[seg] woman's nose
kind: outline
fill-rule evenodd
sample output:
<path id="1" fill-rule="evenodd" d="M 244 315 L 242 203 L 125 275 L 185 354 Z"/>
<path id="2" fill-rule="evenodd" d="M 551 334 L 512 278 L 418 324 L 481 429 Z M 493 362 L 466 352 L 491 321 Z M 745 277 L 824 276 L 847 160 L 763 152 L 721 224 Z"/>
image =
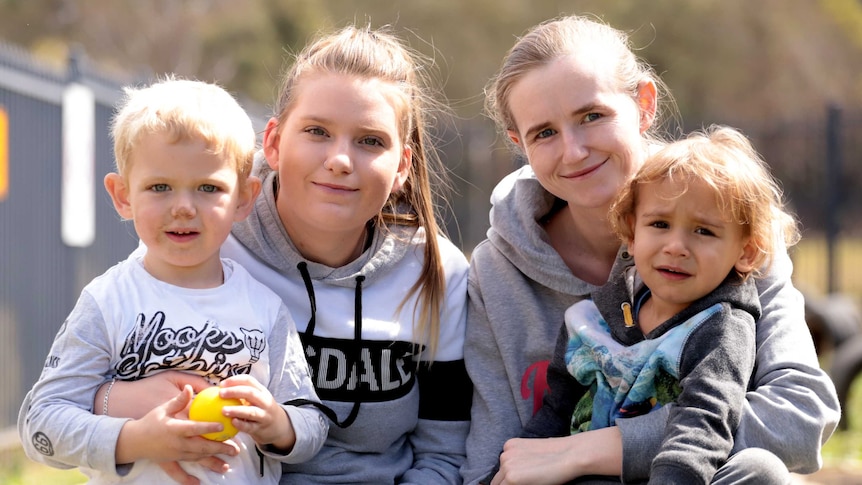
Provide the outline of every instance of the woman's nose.
<path id="1" fill-rule="evenodd" d="M 330 171 L 341 173 L 351 173 L 353 168 L 350 150 L 350 148 L 347 143 L 340 142 L 331 144 L 326 154 L 326 158 L 324 162 L 324 168 Z"/>
<path id="2" fill-rule="evenodd" d="M 586 137 L 582 130 L 579 130 L 575 128 L 568 128 L 563 130 L 562 136 L 563 144 L 563 155 L 566 161 L 574 162 L 578 162 L 584 159 L 589 155 L 589 151 L 587 147 Z"/>

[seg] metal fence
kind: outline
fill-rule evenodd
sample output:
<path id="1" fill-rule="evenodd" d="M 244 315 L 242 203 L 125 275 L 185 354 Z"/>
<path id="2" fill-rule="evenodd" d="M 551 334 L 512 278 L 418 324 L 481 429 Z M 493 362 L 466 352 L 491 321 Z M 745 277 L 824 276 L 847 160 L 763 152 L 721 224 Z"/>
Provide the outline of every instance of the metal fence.
<path id="1" fill-rule="evenodd" d="M 113 150 L 108 127 L 124 85 L 140 83 L 141 79 L 113 79 L 90 67 L 82 52 L 72 51 L 65 69 L 54 68 L 13 45 L 0 43 L 0 391 L 0 429 L 15 424 L 22 397 L 39 376 L 54 336 L 88 282 L 128 255 L 138 244 L 132 223 L 119 219 L 102 184 L 103 176 L 114 169 Z M 263 107 L 243 102 L 257 129 L 264 127 Z"/>
<path id="2" fill-rule="evenodd" d="M 129 253 L 136 243 L 132 226 L 121 223 L 95 174 L 105 174 L 113 169 L 112 148 L 107 128 L 114 106 L 120 95 L 119 84 L 88 71 L 73 58 L 65 70 L 53 69 L 34 60 L 28 54 L 9 45 L 0 45 L 0 112 L 6 121 L 5 146 L 1 146 L 0 178 L 4 181 L 0 193 L 0 350 L 0 426 L 14 424 L 23 394 L 39 376 L 50 345 L 57 330 L 74 304 L 83 285 Z M 63 98 L 69 86 L 78 86 L 91 94 L 94 126 L 91 141 L 93 214 L 84 214 L 77 224 L 87 226 L 87 217 L 95 223 L 95 238 L 92 243 L 71 246 L 63 242 L 61 197 L 69 185 L 64 188 L 63 177 L 70 172 L 63 169 Z M 86 194 L 78 193 L 76 197 L 87 198 Z"/>

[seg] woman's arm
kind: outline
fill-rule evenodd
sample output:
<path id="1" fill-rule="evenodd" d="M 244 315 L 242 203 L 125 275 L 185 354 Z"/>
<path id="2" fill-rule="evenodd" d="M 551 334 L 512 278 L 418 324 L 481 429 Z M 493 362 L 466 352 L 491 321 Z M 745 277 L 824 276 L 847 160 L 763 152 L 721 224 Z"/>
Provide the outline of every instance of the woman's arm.
<path id="1" fill-rule="evenodd" d="M 812 338 L 804 318 L 804 298 L 791 282 L 792 262 L 785 251 L 777 256 L 768 276 L 757 282 L 763 314 L 756 327 L 757 352 L 755 369 L 740 425 L 735 437 L 734 451 L 754 447 L 764 448 L 778 456 L 792 472 L 810 473 L 819 469 L 822 464 L 820 453 L 822 444 L 831 436 L 840 418 L 840 407 L 834 386 L 828 375 L 820 368 Z"/>
<path id="2" fill-rule="evenodd" d="M 512 439 L 506 442 L 499 460 L 499 472 L 494 476 L 493 484 L 508 483 L 561 483 L 587 475 L 601 475 L 618 476 L 622 467 L 621 445 L 619 432 L 615 427 L 605 428 L 571 435 L 572 417 L 579 402 L 588 389 L 581 385 L 568 370 L 565 359 L 569 341 L 569 334 L 566 326 L 562 324 L 552 360 L 548 369 L 547 376 L 550 392 L 545 395 L 542 406 L 525 427 L 521 438 Z"/>
<path id="3" fill-rule="evenodd" d="M 415 429 L 408 437 L 413 449 L 414 458 L 412 468 L 406 471 L 400 483 L 423 484 L 460 482 L 459 471 L 464 462 L 465 456 L 464 445 L 469 426 L 471 386 L 461 359 L 456 361 L 436 361 L 430 366 L 421 362 L 417 375 L 420 391 L 419 419 Z"/>
<path id="4" fill-rule="evenodd" d="M 609 427 L 562 437 L 534 439 L 530 438 L 515 438 L 506 442 L 500 464 L 500 470 L 495 476 L 492 484 L 520 484 L 564 483 L 576 478 L 589 475 L 618 476 L 622 467 L 622 456 L 620 452 L 622 448 L 621 436 L 617 427 Z"/>
<path id="5" fill-rule="evenodd" d="M 408 438 L 412 446 L 414 458 L 412 467 L 404 473 L 400 483 L 428 484 L 433 483 L 460 483 L 459 471 L 465 460 L 465 442 L 469 426 L 472 386 L 464 365 L 463 353 L 467 306 L 467 261 L 459 252 L 456 257 L 446 261 L 445 270 L 447 275 L 446 294 L 441 313 L 441 320 L 437 354 L 434 363 L 420 362 L 416 376 L 420 395 L 418 423 Z M 447 355 L 446 360 L 439 359 L 441 355 Z"/>
<path id="6" fill-rule="evenodd" d="M 166 371 L 137 381 L 115 381 L 112 385 L 110 381 L 103 383 L 97 392 L 94 401 L 93 413 L 101 413 L 106 409 L 109 416 L 140 420 L 154 409 L 173 399 L 188 385 L 196 393 L 203 389 L 212 386 L 206 380 L 199 376 L 178 371 Z M 164 461 L 158 465 L 178 484 L 197 484 L 198 480 L 190 475 L 175 461 Z M 217 473 L 225 473 L 228 469 L 227 463 L 213 453 L 197 462 Z M 209 442 L 206 447 L 213 448 L 215 443 L 222 444 L 217 442 Z M 187 415 L 188 409 L 184 409 L 178 416 Z"/>
<path id="7" fill-rule="evenodd" d="M 509 378 L 491 324 L 485 311 L 481 288 L 474 282 L 476 250 L 474 252 L 474 261 L 470 269 L 471 274 L 468 290 L 467 328 L 464 352 L 466 369 L 473 383 L 470 431 L 466 441 L 466 461 L 460 472 L 466 485 L 474 485 L 494 471 L 506 440 L 520 435 L 522 426 L 509 382 Z"/>
<path id="8" fill-rule="evenodd" d="M 113 417 L 140 419 L 151 410 L 174 398 L 187 385 L 191 386 L 195 394 L 212 385 L 203 378 L 196 375 L 178 371 L 166 371 L 150 377 L 136 381 L 116 381 L 112 384 L 108 380 L 99 387 L 94 400 L 93 407 L 95 413 L 100 414 L 107 409 L 107 414 Z M 106 401 L 105 394 L 110 385 L 110 392 Z"/>
<path id="9" fill-rule="evenodd" d="M 266 386 L 287 415 L 293 432 L 292 441 L 287 449 L 276 450 L 271 447 L 260 447 L 263 453 L 285 463 L 301 463 L 313 458 L 321 449 L 328 435 L 329 421 L 320 410 L 311 405 L 303 406 L 284 405 L 289 401 L 298 400 L 320 402 L 308 371 L 308 365 L 295 324 L 286 306 L 281 304 L 276 318 L 277 322 L 267 336 L 267 347 L 269 351 L 270 379 Z"/>

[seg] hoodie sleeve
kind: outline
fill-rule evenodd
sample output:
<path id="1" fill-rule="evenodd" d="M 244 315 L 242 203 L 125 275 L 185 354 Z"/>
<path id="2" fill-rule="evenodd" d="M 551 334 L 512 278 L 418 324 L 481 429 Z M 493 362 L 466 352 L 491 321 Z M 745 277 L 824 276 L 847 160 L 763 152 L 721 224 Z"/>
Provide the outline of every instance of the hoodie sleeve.
<path id="1" fill-rule="evenodd" d="M 727 460 L 733 443 L 733 433 L 738 425 L 746 387 L 754 366 L 754 318 L 742 310 L 731 310 L 730 304 L 722 304 L 721 309 L 698 327 L 687 339 L 681 353 L 680 370 L 680 384 L 682 389 L 670 414 L 663 441 L 651 468 L 650 483 L 665 484 L 709 483 L 716 472 Z"/>
<path id="2" fill-rule="evenodd" d="M 18 424 L 19 435 L 27 456 L 37 462 L 58 468 L 86 467 L 118 476 L 115 460 L 116 443 L 125 419 L 103 416 L 100 409 L 92 413 L 93 400 L 98 387 L 107 380 L 110 366 L 110 352 L 104 318 L 98 306 L 89 293 L 85 291 L 55 337 L 41 376 L 26 396 L 19 413 Z"/>
<path id="3" fill-rule="evenodd" d="M 473 392 L 470 429 L 466 443 L 467 460 L 460 471 L 466 485 L 474 485 L 487 476 L 495 469 L 503 445 L 507 439 L 519 436 L 522 426 L 521 421 L 511 418 L 519 415 L 509 384 L 509 380 L 502 355 L 486 312 L 481 289 L 478 284 L 473 283 L 477 267 L 471 263 L 468 291 L 467 328 L 465 347 L 465 358 L 468 374 L 473 377 Z"/>
<path id="4" fill-rule="evenodd" d="M 812 338 L 804 318 L 804 298 L 791 282 L 792 262 L 785 251 L 776 257 L 769 276 L 756 282 L 764 314 L 756 325 L 757 357 L 752 383 L 753 390 L 748 392 L 741 423 L 735 437 L 734 452 L 746 448 L 759 447 L 774 453 L 795 473 L 812 473 L 822 466 L 821 447 L 834 431 L 840 418 L 840 407 L 834 386 L 828 375 L 820 368 Z"/>
<path id="5" fill-rule="evenodd" d="M 465 442 L 469 427 L 472 387 L 465 368 L 463 354 L 466 321 L 467 271 L 466 259 L 462 257 L 446 260 L 447 285 L 441 320 L 437 357 L 432 363 L 421 363 L 417 372 L 417 380 L 420 392 L 419 417 L 416 428 L 408 437 L 413 449 L 413 466 L 400 478 L 399 483 L 429 484 L 438 483 L 445 484 L 461 482 L 459 471 L 465 459 Z"/>
<path id="6" fill-rule="evenodd" d="M 271 379 L 268 386 L 277 401 L 281 403 L 296 399 L 319 402 L 310 377 L 310 372 L 294 322 L 283 302 L 279 308 L 275 325 L 267 339 L 270 350 Z M 321 449 L 326 439 L 329 427 L 328 421 L 320 410 L 311 406 L 292 406 L 284 405 L 284 410 L 288 414 L 296 436 L 296 441 L 290 453 L 284 455 L 261 449 L 264 454 L 285 463 L 301 463 L 314 457 Z"/>
<path id="7" fill-rule="evenodd" d="M 732 453 L 748 448 L 763 448 L 779 457 L 793 473 L 811 473 L 822 467 L 821 446 L 831 436 L 840 418 L 840 408 L 833 383 L 819 365 L 811 336 L 804 319 L 804 301 L 801 293 L 791 283 L 792 264 L 786 252 L 782 252 L 775 260 L 768 276 L 756 281 L 763 313 L 756 325 L 756 354 L 755 369 L 744 404 L 740 423 L 736 432 Z M 657 412 L 634 418 L 617 421 L 623 438 L 624 476 L 627 480 L 644 479 L 649 476 L 649 467 L 655 455 L 648 450 L 657 450 L 668 414 Z"/>
<path id="8" fill-rule="evenodd" d="M 441 360 L 419 370 L 418 379 L 420 387 L 420 414 L 416 428 L 409 437 L 413 449 L 414 459 L 412 468 L 405 473 L 399 483 L 429 484 L 436 483 L 460 483 L 459 470 L 464 461 L 465 453 L 465 440 L 469 427 L 469 404 L 472 390 L 464 368 L 463 360 L 446 362 Z"/>

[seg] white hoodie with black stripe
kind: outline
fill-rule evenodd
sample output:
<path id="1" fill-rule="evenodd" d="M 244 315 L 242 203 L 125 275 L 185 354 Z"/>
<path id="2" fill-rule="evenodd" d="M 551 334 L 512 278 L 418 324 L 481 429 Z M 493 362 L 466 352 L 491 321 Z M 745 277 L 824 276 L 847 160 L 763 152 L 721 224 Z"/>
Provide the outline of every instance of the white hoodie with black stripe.
<path id="1" fill-rule="evenodd" d="M 321 453 L 306 463 L 285 466 L 282 483 L 460 483 L 459 468 L 464 460 L 472 389 L 463 364 L 463 346 L 466 320 L 466 291 L 468 264 L 464 254 L 445 238 L 439 238 L 446 288 L 436 355 L 428 356 L 413 344 L 422 342 L 413 335 L 417 297 L 415 293 L 402 305 L 406 294 L 420 276 L 424 259 L 425 233 L 423 229 L 391 226 L 388 234 L 376 230 L 368 247 L 358 259 L 337 269 L 304 259 L 290 240 L 275 209 L 276 173 L 258 162 L 255 174 L 263 180 L 263 190 L 250 217 L 236 226 L 222 249 L 222 256 L 234 259 L 284 300 L 300 332 L 315 387 L 324 405 L 332 410 L 333 425 Z"/>

